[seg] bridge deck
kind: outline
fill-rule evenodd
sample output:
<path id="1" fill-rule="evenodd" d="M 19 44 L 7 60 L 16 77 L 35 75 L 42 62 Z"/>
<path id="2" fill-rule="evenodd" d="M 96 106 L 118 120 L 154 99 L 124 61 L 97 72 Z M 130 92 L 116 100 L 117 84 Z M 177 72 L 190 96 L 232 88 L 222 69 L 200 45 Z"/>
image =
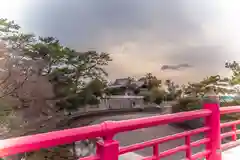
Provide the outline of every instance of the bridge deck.
<path id="1" fill-rule="evenodd" d="M 222 160 L 239 160 L 240 156 L 240 146 L 236 146 L 238 147 L 235 147 L 226 151 L 222 153 Z"/>

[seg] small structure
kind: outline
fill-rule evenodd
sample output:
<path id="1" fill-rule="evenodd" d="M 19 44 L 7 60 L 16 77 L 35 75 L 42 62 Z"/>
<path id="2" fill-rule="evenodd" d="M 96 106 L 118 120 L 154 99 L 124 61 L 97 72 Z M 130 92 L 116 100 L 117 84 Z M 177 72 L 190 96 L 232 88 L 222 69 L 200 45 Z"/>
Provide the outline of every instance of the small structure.
<path id="1" fill-rule="evenodd" d="M 107 96 L 102 100 L 100 105 L 102 105 L 106 106 L 106 108 L 112 109 L 129 108 L 138 107 L 142 107 L 144 104 L 143 96 L 120 95 L 114 95 L 110 96 Z"/>
<path id="2" fill-rule="evenodd" d="M 119 90 L 117 89 L 121 90 L 121 92 L 117 94 L 120 95 L 135 95 L 134 91 L 137 89 L 141 88 L 144 84 L 144 81 L 132 81 L 128 78 L 124 78 L 120 79 L 116 79 L 114 83 L 108 86 L 107 89 L 112 90 Z"/>

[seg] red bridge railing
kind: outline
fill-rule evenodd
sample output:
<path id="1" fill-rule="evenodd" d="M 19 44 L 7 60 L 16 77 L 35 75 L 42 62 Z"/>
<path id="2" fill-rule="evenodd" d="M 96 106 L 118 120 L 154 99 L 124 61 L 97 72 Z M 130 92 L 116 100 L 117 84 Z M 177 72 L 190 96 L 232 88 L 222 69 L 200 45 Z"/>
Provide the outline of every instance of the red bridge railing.
<path id="1" fill-rule="evenodd" d="M 119 121 L 107 121 L 100 124 L 78 128 L 58 131 L 28 136 L 9 139 L 0 141 L 0 157 L 21 153 L 33 151 L 44 148 L 54 147 L 54 146 L 73 143 L 73 142 L 96 137 L 102 137 L 103 140 L 97 142 L 97 150 L 96 155 L 84 158 L 80 158 L 80 160 L 118 160 L 119 155 L 148 147 L 152 147 L 153 151 L 153 155 L 149 157 L 145 157 L 144 160 L 158 160 L 162 158 L 173 154 L 180 151 L 185 151 L 185 160 L 193 160 L 201 158 L 205 158 L 208 160 L 221 160 L 221 150 L 234 146 L 237 144 L 232 142 L 222 145 L 221 144 L 221 139 L 228 136 L 231 136 L 233 141 L 237 141 L 237 135 L 240 131 L 236 129 L 236 125 L 240 124 L 240 120 L 237 121 L 220 124 L 220 114 L 225 114 L 237 112 L 240 112 L 240 106 L 228 107 L 224 107 L 220 109 L 219 103 L 209 103 L 211 102 L 203 104 L 203 109 L 195 111 L 184 112 L 143 118 Z M 113 139 L 115 135 L 121 132 L 125 132 L 142 128 L 152 127 L 157 125 L 161 125 L 190 120 L 197 118 L 205 118 L 205 123 L 204 127 L 156 139 L 123 147 L 119 147 L 119 142 Z M 185 138 L 185 144 L 169 150 L 159 153 L 159 144 L 179 138 Z M 196 154 L 192 154 L 191 148 L 203 144 L 207 145 L 206 146 L 205 150 Z M 190 140 L 191 136 L 205 131 L 205 138 L 199 140 L 194 142 Z M 221 134 L 220 129 L 224 127 L 228 127 L 232 127 L 232 131 Z"/>

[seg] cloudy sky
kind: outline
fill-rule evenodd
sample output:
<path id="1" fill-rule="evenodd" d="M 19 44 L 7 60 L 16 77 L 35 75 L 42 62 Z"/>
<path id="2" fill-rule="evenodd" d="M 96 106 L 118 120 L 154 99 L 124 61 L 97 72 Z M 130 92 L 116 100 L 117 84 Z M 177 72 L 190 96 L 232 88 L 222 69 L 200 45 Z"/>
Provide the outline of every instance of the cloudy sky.
<path id="1" fill-rule="evenodd" d="M 225 61 L 240 60 L 240 23 L 239 19 L 240 11 L 240 0 L 131 0 L 27 0 L 1 0 L 0 5 L 0 16 L 14 20 L 23 27 L 24 31 L 37 33 L 37 35 L 58 37 L 62 43 L 81 51 L 94 50 L 107 52 L 111 54 L 113 61 L 108 68 L 110 79 L 128 76 L 138 77 L 148 72 L 151 72 L 159 77 L 164 79 L 169 78 L 181 83 L 198 80 L 208 75 L 215 74 L 227 75 L 230 72 L 224 68 Z M 161 70 L 162 65 L 170 65 L 169 69 Z M 185 66 L 179 68 L 175 66 Z"/>

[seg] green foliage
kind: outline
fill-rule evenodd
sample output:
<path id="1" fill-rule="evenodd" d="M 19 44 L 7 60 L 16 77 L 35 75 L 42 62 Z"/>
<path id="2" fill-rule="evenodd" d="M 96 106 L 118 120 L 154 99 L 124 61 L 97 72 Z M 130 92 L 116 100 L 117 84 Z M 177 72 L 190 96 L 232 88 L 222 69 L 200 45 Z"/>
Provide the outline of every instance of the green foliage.
<path id="1" fill-rule="evenodd" d="M 80 104 L 97 103 L 97 97 L 101 97 L 103 93 L 103 89 L 106 85 L 104 81 L 108 75 L 104 68 L 107 66 L 109 61 L 111 61 L 109 54 L 105 53 L 97 53 L 96 51 L 78 52 L 70 48 L 63 46 L 58 39 L 51 37 L 37 37 L 32 34 L 24 34 L 19 31 L 20 26 L 16 25 L 13 21 L 8 21 L 5 19 L 0 19 L 0 37 L 5 43 L 9 47 L 14 50 L 22 56 L 26 61 L 31 62 L 37 62 L 34 64 L 39 64 L 36 69 L 36 66 L 30 66 L 38 76 L 47 76 L 50 82 L 53 86 L 55 95 L 52 99 L 57 101 L 60 108 L 66 106 L 66 108 L 73 108 L 81 106 Z"/>
<path id="2" fill-rule="evenodd" d="M 188 83 L 188 86 L 184 87 L 183 90 L 185 94 L 193 96 L 201 96 L 205 94 L 210 87 L 208 86 L 211 85 L 215 85 L 221 80 L 219 75 L 215 75 L 217 76 L 212 76 L 208 77 L 197 83 Z M 219 92 L 221 92 L 221 90 L 216 90 Z"/>
<path id="3" fill-rule="evenodd" d="M 165 100 L 168 101 L 173 101 L 175 98 L 175 94 L 166 94 L 165 96 Z"/>
<path id="4" fill-rule="evenodd" d="M 157 79 L 153 79 L 149 81 L 148 88 L 151 89 L 155 87 L 160 87 L 162 82 L 160 82 L 162 81 Z"/>
<path id="5" fill-rule="evenodd" d="M 146 95 L 146 97 L 145 95 L 143 99 L 144 101 L 146 103 L 150 102 L 150 98 L 151 99 L 149 95 Z"/>
<path id="6" fill-rule="evenodd" d="M 14 21 L 10 21 L 6 19 L 2 18 L 0 18 L 0 34 L 1 38 L 4 37 L 4 38 L 17 32 L 18 32 L 18 31 L 20 28 L 20 26 L 16 24 L 15 23 Z"/>
<path id="7" fill-rule="evenodd" d="M 145 75 L 146 76 L 139 79 L 146 81 L 145 82 L 146 87 L 150 90 L 153 88 L 160 87 L 162 83 L 162 81 L 158 79 L 157 78 L 157 77 L 152 75 L 152 73 L 148 73 Z"/>
<path id="8" fill-rule="evenodd" d="M 159 89 L 160 88 L 154 87 L 156 88 L 152 88 L 149 92 L 148 94 L 143 95 L 144 97 L 144 102 L 149 102 L 159 104 L 163 101 L 165 93 L 164 91 Z"/>
<path id="9" fill-rule="evenodd" d="M 181 96 L 182 90 L 180 90 L 178 85 L 177 85 L 172 81 L 168 79 L 165 81 L 165 85 L 167 85 L 167 90 L 168 92 L 165 97 L 166 97 L 166 100 L 169 101 L 175 100 L 176 98 Z"/>
<path id="10" fill-rule="evenodd" d="M 225 63 L 225 67 L 231 70 L 233 74 L 232 76 L 231 83 L 234 84 L 240 84 L 240 67 L 239 63 L 238 63 L 235 61 L 231 62 L 231 63 L 229 62 Z"/>
<path id="11" fill-rule="evenodd" d="M 238 113 L 233 113 L 231 114 L 227 114 L 221 115 L 221 121 L 228 121 L 239 120 L 240 116 L 240 114 Z M 221 102 L 220 105 L 222 107 L 234 106 L 238 106 L 240 105 L 240 101 L 238 101 L 234 100 L 236 101 L 226 102 Z"/>
<path id="12" fill-rule="evenodd" d="M 158 79 L 157 77 L 152 75 L 151 73 L 148 73 L 145 75 L 146 76 L 139 79 L 140 80 L 145 82 L 142 88 L 146 88 L 148 89 L 150 93 L 149 95 L 144 95 L 148 101 L 149 98 L 149 102 L 155 102 L 156 99 L 158 99 L 157 102 L 158 103 L 164 99 L 165 100 L 170 101 L 174 100 L 179 97 L 181 96 L 182 92 L 178 85 L 177 85 L 172 81 L 168 79 L 164 83 L 167 87 L 167 92 L 160 89 L 163 83 L 162 80 Z"/>
<path id="13" fill-rule="evenodd" d="M 5 126 L 7 126 L 9 124 L 9 120 L 8 118 L 11 113 L 13 113 L 13 106 L 12 106 L 4 101 L 3 99 L 0 99 L 0 127 Z"/>
<path id="14" fill-rule="evenodd" d="M 111 95 L 124 95 L 126 90 L 126 88 L 124 87 L 120 87 L 118 88 L 108 88 L 105 90 L 106 94 Z"/>
<path id="15" fill-rule="evenodd" d="M 178 112 L 182 112 L 195 110 L 202 109 L 201 100 L 200 98 L 192 97 L 189 97 L 185 98 L 179 99 L 178 103 L 173 106 L 173 108 L 172 108 L 174 113 Z M 228 122 L 228 121 L 239 120 L 240 114 L 238 113 L 234 113 L 232 114 L 226 114 L 221 116 L 221 121 Z M 221 102 L 220 105 L 221 107 L 225 107 L 230 106 L 240 105 L 240 102 L 238 101 L 233 101 L 231 102 Z"/>
<path id="16" fill-rule="evenodd" d="M 106 81 L 101 80 L 97 78 L 93 80 L 83 89 L 85 90 L 89 90 L 87 91 L 91 92 L 91 94 L 97 97 L 102 97 L 102 96 L 104 92 L 104 90 L 107 86 Z"/>
<path id="17" fill-rule="evenodd" d="M 79 96 L 84 96 L 86 99 L 83 104 L 88 104 L 92 99 L 93 95 L 96 97 L 101 97 L 103 90 L 106 85 L 105 82 L 103 82 L 108 73 L 101 67 L 107 65 L 109 60 L 111 60 L 109 56 L 105 53 L 100 54 L 90 51 L 92 52 L 78 53 L 70 54 L 67 59 L 68 59 L 66 63 L 66 67 L 62 68 L 58 68 L 49 73 L 50 81 L 54 85 L 55 93 L 58 98 L 69 97 L 67 96 L 73 97 L 71 96 L 77 95 L 81 99 Z M 87 80 L 90 80 L 90 83 L 88 84 Z M 78 94 L 82 92 L 85 94 Z"/>
<path id="18" fill-rule="evenodd" d="M 216 85 L 221 81 L 226 82 L 230 82 L 230 84 L 240 84 L 240 64 L 235 61 L 234 61 L 230 63 L 228 61 L 225 65 L 225 67 L 231 70 L 233 74 L 231 78 L 232 79 L 226 78 L 220 79 L 222 78 L 218 75 L 208 77 L 198 83 L 189 83 L 187 87 L 183 87 L 183 91 L 186 95 L 187 94 L 197 97 L 200 97 L 206 93 L 210 88 L 214 89 L 214 90 L 217 94 L 220 93 L 225 93 L 232 92 L 232 90 L 224 89 L 226 88 L 216 87 Z M 195 100 L 187 98 L 183 98 L 185 99 L 180 99 L 178 103 L 175 107 L 176 112 L 181 111 L 187 111 L 191 110 L 198 109 L 200 108 L 199 103 L 200 105 L 198 98 Z M 240 102 L 238 101 L 233 101 L 231 102 L 221 102 L 220 106 L 230 106 L 239 105 Z M 231 116 L 223 116 L 223 119 L 230 119 L 233 117 Z M 208 87 L 211 85 L 212 85 L 212 87 Z"/>
<path id="19" fill-rule="evenodd" d="M 161 97 L 163 98 L 165 94 L 165 91 L 162 90 L 156 87 L 154 89 L 153 87 L 150 91 L 151 99 L 154 101 L 156 98 Z"/>
<path id="20" fill-rule="evenodd" d="M 134 90 L 134 94 L 137 95 L 140 93 L 140 89 L 138 88 Z"/>
<path id="21" fill-rule="evenodd" d="M 163 100 L 163 96 L 159 96 L 155 98 L 157 99 L 154 100 L 154 103 L 160 105 L 161 104 Z"/>
<path id="22" fill-rule="evenodd" d="M 222 107 L 233 106 L 240 105 L 240 101 L 236 100 L 228 102 L 221 102 L 220 105 Z"/>
<path id="23" fill-rule="evenodd" d="M 173 107 L 173 112 L 177 112 L 190 111 L 198 109 L 201 109 L 201 99 L 196 97 L 185 97 L 187 98 L 182 98 L 178 100 L 177 105 L 176 103 Z"/>

